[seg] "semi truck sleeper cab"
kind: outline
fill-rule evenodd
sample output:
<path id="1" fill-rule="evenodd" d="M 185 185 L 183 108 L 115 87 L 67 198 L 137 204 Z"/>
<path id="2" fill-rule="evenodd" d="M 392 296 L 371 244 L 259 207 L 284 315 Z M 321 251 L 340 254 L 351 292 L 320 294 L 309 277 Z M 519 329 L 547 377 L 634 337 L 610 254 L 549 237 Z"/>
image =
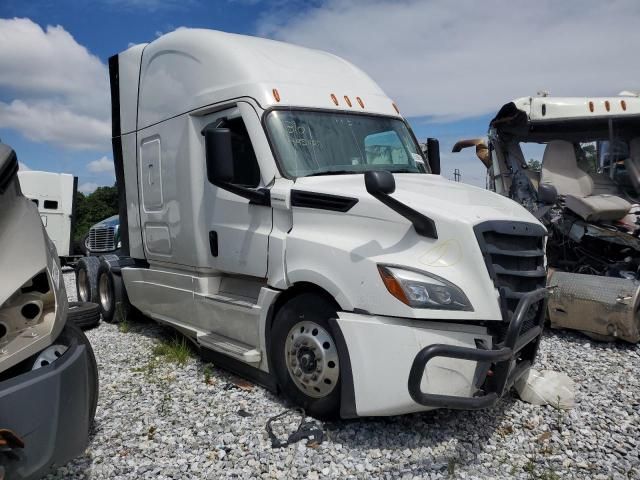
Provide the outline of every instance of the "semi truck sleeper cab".
<path id="1" fill-rule="evenodd" d="M 493 404 L 534 361 L 544 321 L 545 287 L 544 227 L 520 205 L 496 194 L 441 178 L 436 141 L 426 158 L 398 108 L 366 74 L 342 59 L 328 53 L 264 39 L 207 30 L 180 29 L 145 45 L 134 46 L 110 59 L 114 158 L 119 189 L 122 255 L 102 257 L 97 284 L 106 318 L 113 318 L 116 303 L 129 303 L 156 321 L 173 326 L 196 343 L 206 358 L 286 395 L 313 415 L 350 417 L 398 414 L 441 407 L 480 408 Z"/>

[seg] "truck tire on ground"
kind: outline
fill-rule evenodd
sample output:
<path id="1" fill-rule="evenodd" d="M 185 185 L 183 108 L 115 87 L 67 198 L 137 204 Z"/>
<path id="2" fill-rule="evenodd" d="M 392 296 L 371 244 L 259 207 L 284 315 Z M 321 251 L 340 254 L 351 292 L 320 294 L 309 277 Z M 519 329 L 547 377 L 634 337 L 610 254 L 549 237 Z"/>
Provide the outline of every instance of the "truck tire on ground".
<path id="1" fill-rule="evenodd" d="M 76 265 L 76 283 L 78 300 L 81 302 L 90 302 L 97 303 L 98 299 L 97 286 L 99 262 L 98 258 L 89 256 L 80 258 Z"/>
<path id="2" fill-rule="evenodd" d="M 308 414 L 321 419 L 338 417 L 340 405 L 340 361 L 338 352 L 328 320 L 336 317 L 337 308 L 331 301 L 313 293 L 306 293 L 293 298 L 279 309 L 274 320 L 271 338 L 271 361 L 280 389 L 291 401 L 305 409 Z"/>
<path id="3" fill-rule="evenodd" d="M 69 302 L 68 321 L 71 322 L 83 330 L 93 328 L 99 325 L 100 317 L 100 308 L 98 304 L 87 302 Z"/>
<path id="4" fill-rule="evenodd" d="M 106 258 L 101 256 L 98 271 L 98 302 L 101 314 L 104 321 L 110 323 L 119 323 L 129 315 L 131 309 L 128 298 L 126 294 L 121 276 L 115 275 L 111 272 L 111 267 Z"/>

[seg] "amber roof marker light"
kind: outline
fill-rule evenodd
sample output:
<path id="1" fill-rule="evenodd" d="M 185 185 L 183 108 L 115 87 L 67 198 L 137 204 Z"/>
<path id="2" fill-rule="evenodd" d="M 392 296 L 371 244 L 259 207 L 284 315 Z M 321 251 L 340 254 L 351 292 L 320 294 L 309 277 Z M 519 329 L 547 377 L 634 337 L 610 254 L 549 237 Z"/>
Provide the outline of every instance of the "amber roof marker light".
<path id="1" fill-rule="evenodd" d="M 594 111 L 594 103 L 591 101 L 590 100 L 588 104 L 590 112 L 593 113 Z"/>
<path id="2" fill-rule="evenodd" d="M 357 101 L 361 108 L 365 108 L 363 100 L 358 96 L 356 97 L 356 101 Z"/>
<path id="3" fill-rule="evenodd" d="M 330 97 L 333 102 L 336 106 L 339 104 L 336 95 L 332 93 L 331 95 L 330 93 Z"/>
<path id="4" fill-rule="evenodd" d="M 272 91 L 273 96 L 276 101 L 276 102 L 280 102 L 280 95 L 277 89 L 274 88 Z"/>
<path id="5" fill-rule="evenodd" d="M 400 114 L 400 111 L 398 107 L 395 103 L 392 103 L 392 105 L 395 110 L 397 114 Z"/>
<path id="6" fill-rule="evenodd" d="M 625 100 L 621 100 L 620 105 L 621 103 L 621 107 L 623 111 L 626 111 L 627 107 L 626 102 Z"/>
<path id="7" fill-rule="evenodd" d="M 348 106 L 351 107 L 352 107 L 352 105 L 351 101 L 347 95 L 344 95 L 344 99 Z"/>

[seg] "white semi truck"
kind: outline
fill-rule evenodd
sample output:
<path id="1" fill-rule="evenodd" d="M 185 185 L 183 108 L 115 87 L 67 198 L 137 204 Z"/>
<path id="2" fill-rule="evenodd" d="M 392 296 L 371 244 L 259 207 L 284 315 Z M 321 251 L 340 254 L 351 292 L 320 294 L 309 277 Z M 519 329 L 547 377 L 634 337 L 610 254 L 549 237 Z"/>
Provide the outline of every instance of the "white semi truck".
<path id="1" fill-rule="evenodd" d="M 431 141 L 427 159 L 395 104 L 367 75 L 346 61 L 331 54 L 264 39 L 199 29 L 180 29 L 145 45 L 136 45 L 110 59 L 113 123 L 113 148 L 120 199 L 122 255 L 102 257 L 97 288 L 106 320 L 113 320 L 118 306 L 133 306 L 159 322 L 173 326 L 199 346 L 203 357 L 286 395 L 313 415 L 350 417 L 398 414 L 444 407 L 469 409 L 491 406 L 534 361 L 539 344 L 546 303 L 544 241 L 546 229 L 520 205 L 497 194 L 440 178 L 437 141 Z"/>
<path id="2" fill-rule="evenodd" d="M 72 236 L 75 213 L 75 200 L 77 189 L 77 178 L 70 174 L 28 170 L 18 172 L 18 178 L 24 195 L 32 201 L 37 207 L 48 235 L 54 245 L 63 264 L 73 259 L 74 253 Z"/>

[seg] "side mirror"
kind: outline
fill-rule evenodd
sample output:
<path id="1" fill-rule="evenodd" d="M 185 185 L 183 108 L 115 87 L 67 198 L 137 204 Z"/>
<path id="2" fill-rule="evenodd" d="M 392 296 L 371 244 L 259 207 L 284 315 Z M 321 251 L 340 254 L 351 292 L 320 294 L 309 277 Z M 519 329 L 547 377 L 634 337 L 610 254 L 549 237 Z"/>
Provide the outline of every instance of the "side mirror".
<path id="1" fill-rule="evenodd" d="M 538 200 L 546 204 L 551 205 L 555 204 L 557 202 L 558 194 L 556 189 L 553 185 L 544 183 L 540 183 L 538 187 L 537 196 L 538 194 Z"/>
<path id="2" fill-rule="evenodd" d="M 392 174 L 388 171 L 367 171 L 364 176 L 367 192 L 373 196 L 381 194 L 392 194 L 395 190 L 395 180 Z"/>
<path id="3" fill-rule="evenodd" d="M 233 156 L 231 136 L 231 131 L 227 128 L 217 128 L 215 124 L 209 124 L 201 131 L 205 138 L 205 147 L 207 174 L 208 180 L 215 185 L 230 183 L 233 178 Z"/>
<path id="4" fill-rule="evenodd" d="M 441 173 L 440 158 L 439 145 L 439 141 L 434 138 L 427 138 L 427 159 L 430 167 L 431 173 L 438 175 Z"/>

